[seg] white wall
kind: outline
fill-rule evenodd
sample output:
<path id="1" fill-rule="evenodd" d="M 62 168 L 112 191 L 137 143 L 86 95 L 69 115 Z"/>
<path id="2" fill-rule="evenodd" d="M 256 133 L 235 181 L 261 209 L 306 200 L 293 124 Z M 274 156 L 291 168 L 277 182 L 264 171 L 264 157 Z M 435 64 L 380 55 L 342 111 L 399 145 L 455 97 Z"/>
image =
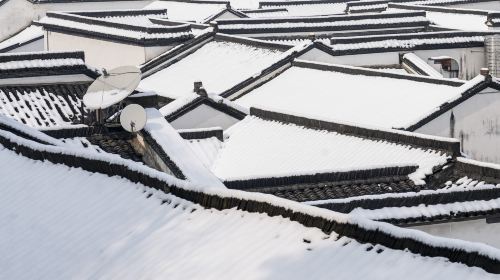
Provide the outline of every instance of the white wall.
<path id="1" fill-rule="evenodd" d="M 418 57 L 427 62 L 429 58 L 439 56 L 448 56 L 453 58 L 460 64 L 460 74 L 459 78 L 468 80 L 471 79 L 479 74 L 481 68 L 486 66 L 485 50 L 484 47 L 477 47 L 475 48 L 440 49 L 430 50 L 421 50 L 413 51 Z M 385 52 L 387 53 L 364 54 L 340 56 L 337 56 L 333 62 L 336 63 L 357 66 L 369 66 L 384 65 L 399 64 L 399 52 Z M 438 65 L 428 64 L 434 67 L 439 71 Z"/>
<path id="2" fill-rule="evenodd" d="M 487 224 L 485 219 L 479 219 L 481 220 L 476 220 L 457 222 L 438 224 L 410 227 L 413 229 L 420 230 L 436 236 L 459 239 L 468 241 L 485 243 L 496 248 L 500 248 L 500 223 Z"/>
<path id="3" fill-rule="evenodd" d="M 337 61 L 336 57 L 329 54 L 319 49 L 315 48 L 314 48 L 299 56 L 297 59 L 310 61 L 326 63 L 337 63 Z"/>
<path id="4" fill-rule="evenodd" d="M 2 41 L 17 33 L 26 27 L 30 25 L 33 20 L 37 20 L 44 16 L 47 11 L 71 11 L 94 10 L 130 9 L 141 9 L 153 1 L 151 0 L 123 1 L 108 1 L 104 0 L 101 2 L 88 1 L 90 2 L 76 2 L 60 3 L 40 4 L 34 5 L 26 0 L 10 0 L 5 4 L 0 7 L 0 41 Z"/>
<path id="5" fill-rule="evenodd" d="M 170 123 L 176 129 L 206 128 L 215 127 L 220 127 L 224 130 L 231 126 L 238 121 L 238 120 L 224 113 L 214 109 L 209 106 L 202 104 L 193 110 L 189 112 L 177 119 Z"/>
<path id="6" fill-rule="evenodd" d="M 457 8 L 476 9 L 485 10 L 496 11 L 500 11 L 500 1 L 491 1 L 487 2 L 474 2 L 465 4 L 451 5 L 443 5 L 451 8 Z"/>
<path id="7" fill-rule="evenodd" d="M 454 137 L 460 139 L 460 135 L 463 134 L 462 143 L 462 148 L 464 153 L 477 160 L 500 163 L 500 92 L 492 89 L 484 89 L 481 93 L 477 94 L 454 108 L 444 113 L 440 116 L 417 130 L 415 132 L 433 135 L 450 137 L 450 118 L 452 110 L 455 117 L 455 130 Z"/>
<path id="8" fill-rule="evenodd" d="M 45 49 L 49 51 L 81 50 L 85 52 L 86 63 L 94 67 L 101 68 L 112 68 L 125 65 L 138 65 L 147 61 L 146 51 L 144 47 L 94 39 L 48 31 L 45 31 Z M 156 51 L 159 52 L 158 48 Z"/>
<path id="9" fill-rule="evenodd" d="M 42 38 L 39 39 L 30 43 L 17 48 L 11 50 L 6 52 L 7 53 L 27 52 L 44 51 L 44 39 Z"/>
<path id="10" fill-rule="evenodd" d="M 0 6 L 0 42 L 6 39 L 19 32 L 31 24 L 33 18 L 35 13 L 34 12 L 33 5 L 29 2 L 25 0 L 8 0 L 4 5 Z"/>
<path id="11" fill-rule="evenodd" d="M 426 62 L 429 58 L 439 56 L 447 56 L 451 57 L 456 60 L 459 64 L 460 68 L 459 77 L 461 79 L 468 80 L 473 78 L 479 74 L 482 67 L 486 67 L 486 62 L 485 47 L 478 47 L 474 48 L 462 48 L 454 49 L 432 50 L 427 50 L 415 51 L 414 53 Z M 429 64 L 437 69 L 436 70 L 440 71 L 440 64 Z"/>

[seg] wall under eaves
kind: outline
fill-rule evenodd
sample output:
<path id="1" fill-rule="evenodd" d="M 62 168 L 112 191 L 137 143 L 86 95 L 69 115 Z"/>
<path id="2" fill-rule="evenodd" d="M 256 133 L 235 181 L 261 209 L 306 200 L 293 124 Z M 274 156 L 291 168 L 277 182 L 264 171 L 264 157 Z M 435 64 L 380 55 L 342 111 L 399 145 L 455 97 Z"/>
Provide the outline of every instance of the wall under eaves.
<path id="1" fill-rule="evenodd" d="M 430 57 L 449 56 L 456 60 L 460 66 L 459 79 L 470 80 L 479 74 L 481 68 L 486 66 L 485 50 L 484 47 L 474 47 L 472 48 L 441 49 L 406 51 L 373 53 L 336 56 L 333 62 L 334 63 L 356 66 L 370 66 L 389 65 L 400 64 L 400 54 L 403 53 L 413 52 L 424 61 L 429 61 Z M 440 72 L 440 68 L 430 63 L 438 72 Z"/>
<path id="2" fill-rule="evenodd" d="M 94 67 L 110 69 L 120 66 L 133 65 L 139 65 L 146 62 L 171 48 L 172 46 L 147 47 L 124 43 L 113 42 L 111 41 L 96 39 L 50 31 L 45 31 L 45 50 L 50 51 L 59 51 L 80 50 L 85 52 L 86 63 Z"/>
<path id="3" fill-rule="evenodd" d="M 415 132 L 432 135 L 458 138 L 461 142 L 462 152 L 474 159 L 482 161 L 500 163 L 500 110 L 500 91 L 488 88 L 475 95 L 419 128 Z M 454 130 L 450 120 L 452 111 L 455 119 Z"/>
<path id="4" fill-rule="evenodd" d="M 0 30 L 0 42 L 19 32 L 31 24 L 33 20 L 38 20 L 44 16 L 47 11 L 72 11 L 95 10 L 131 9 L 140 9 L 152 2 L 152 0 L 118 1 L 97 1 L 75 2 L 69 1 L 66 3 L 59 3 L 33 4 L 26 0 L 7 0 L 7 2 L 0 6 L 0 26 L 3 26 Z"/>
<path id="5" fill-rule="evenodd" d="M 423 231 L 436 236 L 465 240 L 475 242 L 485 243 L 496 248 L 500 248 L 500 240 L 498 237 L 498 233 L 500 230 L 500 223 L 487 223 L 486 219 L 476 219 L 478 220 L 473 220 L 434 224 L 411 227 L 410 228 Z"/>

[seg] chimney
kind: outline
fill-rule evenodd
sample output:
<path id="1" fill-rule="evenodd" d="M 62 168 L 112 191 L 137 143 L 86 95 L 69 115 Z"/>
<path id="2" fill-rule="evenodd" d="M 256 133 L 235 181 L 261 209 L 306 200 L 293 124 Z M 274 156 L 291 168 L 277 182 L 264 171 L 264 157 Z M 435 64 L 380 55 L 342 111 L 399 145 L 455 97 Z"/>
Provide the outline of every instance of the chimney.
<path id="1" fill-rule="evenodd" d="M 308 35 L 308 39 L 312 41 L 315 41 L 316 40 L 316 36 L 315 33 L 309 33 Z"/>
<path id="2" fill-rule="evenodd" d="M 193 92 L 198 93 L 198 92 L 203 86 L 202 82 L 198 80 L 197 80 L 195 81 L 194 82 L 194 87 Z"/>
<path id="3" fill-rule="evenodd" d="M 480 74 L 484 76 L 489 76 L 489 69 L 487 68 L 481 68 L 480 70 Z"/>

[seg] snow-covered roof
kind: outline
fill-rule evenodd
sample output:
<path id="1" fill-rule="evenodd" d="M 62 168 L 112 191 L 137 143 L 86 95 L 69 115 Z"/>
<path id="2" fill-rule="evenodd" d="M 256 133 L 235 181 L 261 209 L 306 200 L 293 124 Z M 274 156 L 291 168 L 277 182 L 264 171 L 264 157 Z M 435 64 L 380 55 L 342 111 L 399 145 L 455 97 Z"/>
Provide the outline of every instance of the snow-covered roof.
<path id="1" fill-rule="evenodd" d="M 390 52 L 408 50 L 431 49 L 429 48 L 438 49 L 463 48 L 478 47 L 484 47 L 484 37 L 485 33 L 477 32 L 449 31 L 439 31 L 437 32 L 426 32 L 406 34 L 372 35 L 366 36 L 344 37 L 336 37 L 331 39 L 330 43 L 334 52 L 339 55 L 344 55 L 383 52 Z"/>
<path id="2" fill-rule="evenodd" d="M 83 52 L 36 52 L 32 53 L 0 54 L 0 114 L 4 115 L 20 122 L 39 129 L 67 126 L 80 122 L 82 111 L 82 97 L 91 81 L 96 77 L 96 73 L 85 65 Z"/>
<path id="3" fill-rule="evenodd" d="M 261 107 L 283 111 L 291 112 L 304 116 L 314 116 L 324 119 L 331 119 L 373 126 L 389 128 L 398 128 L 407 126 L 449 100 L 460 96 L 465 90 L 459 87 L 460 83 L 449 83 L 443 79 L 438 80 L 422 78 L 401 74 L 394 74 L 383 71 L 363 69 L 356 67 L 311 63 L 296 61 L 294 65 L 272 79 L 239 97 L 235 103 L 244 107 Z M 309 82 L 303 83 L 304 77 Z"/>
<path id="4" fill-rule="evenodd" d="M 432 23 L 445 28 L 467 31 L 486 31 L 490 28 L 486 25 L 488 11 L 476 10 L 460 9 L 441 7 L 418 5 L 412 3 L 404 4 L 390 3 L 388 11 L 395 10 L 421 10 L 426 11 L 426 16 Z"/>
<path id="5" fill-rule="evenodd" d="M 66 12 L 48 12 L 46 16 L 35 23 L 43 26 L 45 30 L 93 37 L 105 40 L 109 40 L 132 44 L 145 45 L 166 45 L 185 41 L 193 37 L 190 26 L 188 24 L 172 26 L 158 24 L 151 22 L 149 18 L 159 18 L 166 17 L 167 10 L 114 10 L 116 11 L 76 12 L 72 13 Z"/>
<path id="6" fill-rule="evenodd" d="M 34 25 L 30 25 L 30 26 L 24 29 L 17 34 L 1 42 L 0 43 L 0 52 L 7 52 L 33 42 L 37 40 L 42 40 L 44 36 L 42 28 Z"/>
<path id="7" fill-rule="evenodd" d="M 242 10 L 240 11 L 252 18 L 266 18 L 281 17 L 288 16 L 288 10 L 285 8 L 262 8 L 258 9 L 254 9 Z"/>
<path id="8" fill-rule="evenodd" d="M 181 58 L 178 62 L 178 50 L 174 49 L 166 54 L 173 53 L 172 58 L 166 58 L 164 63 L 160 64 L 160 69 L 143 79 L 140 84 L 140 88 L 154 91 L 163 96 L 173 98 L 189 95 L 193 92 L 193 83 L 200 80 L 208 93 L 214 93 L 218 94 L 249 78 L 283 58 L 283 53 L 288 46 L 268 44 L 258 41 L 254 41 L 241 38 L 235 39 L 230 37 L 218 36 L 214 40 L 204 41 L 197 46 L 193 46 L 181 54 Z"/>
<path id="9" fill-rule="evenodd" d="M 84 52 L 30 52 L 28 53 L 18 53 L 0 54 L 0 80 L 15 77 L 31 77 L 38 76 L 61 75 L 67 75 L 79 73 L 84 73 L 89 74 L 91 73 L 85 64 Z M 33 79 L 33 84 L 37 83 L 35 79 Z"/>
<path id="10" fill-rule="evenodd" d="M 343 14 L 346 8 L 346 3 L 341 1 L 317 1 L 309 0 L 303 1 L 292 0 L 290 1 L 260 1 L 260 8 L 285 8 L 288 12 L 288 16 L 297 16 L 304 17 L 317 16 L 328 15 Z"/>
<path id="11" fill-rule="evenodd" d="M 212 169 L 216 176 L 225 181 L 236 181 L 269 178 L 288 177 L 317 174 L 391 167 L 404 167 L 418 165 L 418 169 L 411 176 L 416 182 L 421 183 L 425 176 L 432 173 L 433 168 L 445 164 L 450 156 L 445 152 L 420 148 L 378 140 L 371 140 L 359 135 L 355 136 L 311 128 L 269 120 L 265 120 L 255 116 L 249 116 L 225 131 L 226 139 L 213 165 Z"/>
<path id="12" fill-rule="evenodd" d="M 1 168 L 2 197 L 8 198 L 0 206 L 5 217 L 4 222 L 10 229 L 2 234 L 1 244 L 7 249 L 2 255 L 11 262 L 25 264 L 8 266 L 1 273 L 9 279 L 38 278 L 57 279 L 78 277 L 85 278 L 107 278 L 136 279 L 142 277 L 196 279 L 250 279 L 273 278 L 301 279 L 315 275 L 315 279 L 327 279 L 334 275 L 351 279 L 364 279 L 368 273 L 372 279 L 405 278 L 414 279 L 494 279 L 494 275 L 479 269 L 437 258 L 431 258 L 374 244 L 363 244 L 353 239 L 333 234 L 327 235 L 317 228 L 308 228 L 284 218 L 232 209 L 223 210 L 205 209 L 199 205 L 172 195 L 153 190 L 119 177 L 111 177 L 51 163 L 30 160 L 3 148 L 0 157 L 5 164 Z M 27 173 L 17 171 L 30 169 Z"/>
<path id="13" fill-rule="evenodd" d="M 231 34 L 282 34 L 302 32 L 332 33 L 358 30 L 377 29 L 412 27 L 424 27 L 429 25 L 429 21 L 425 18 L 425 12 L 397 12 L 372 14 L 320 16 L 312 17 L 288 17 L 268 19 L 235 19 L 221 20 L 217 21 L 217 26 L 220 32 Z"/>
<path id="14" fill-rule="evenodd" d="M 211 4 L 211 1 L 179 1 L 171 0 L 167 1 L 161 0 L 163 1 L 155 1 L 150 4 L 143 9 L 147 10 L 152 9 L 167 9 L 167 16 L 169 20 L 180 21 L 191 21 L 199 23 L 203 23 L 207 21 L 205 20 L 218 13 L 226 8 L 229 2 L 219 1 L 213 1 Z"/>
<path id="15" fill-rule="evenodd" d="M 481 244 L 434 237 L 418 231 L 401 229 L 385 224 L 302 205 L 266 195 L 246 193 L 230 190 L 201 189 L 186 182 L 177 180 L 159 172 L 102 155 L 93 157 L 77 149 L 39 144 L 0 129 L 0 159 L 4 164 L 0 170 L 2 183 L 1 196 L 8 198 L 1 205 L 5 220 L 11 230 L 4 232 L 1 242 L 7 247 L 4 256 L 14 263 L 22 263 L 28 266 L 8 266 L 2 273 L 9 278 L 31 278 L 116 277 L 133 279 L 142 277 L 161 278 L 165 277 L 230 279 L 245 277 L 249 279 L 285 276 L 290 279 L 309 277 L 314 274 L 317 279 L 329 279 L 333 273 L 351 279 L 365 279 L 368 273 L 373 279 L 406 278 L 413 276 L 419 279 L 451 278 L 456 279 L 494 279 L 494 275 L 486 273 L 482 268 L 493 273 L 499 273 L 500 251 Z M 119 175 L 110 177 L 98 172 L 108 173 L 112 169 Z M 40 245 L 40 237 L 50 250 Z M 288 258 L 292 255 L 297 256 L 292 263 Z M 14 153 L 13 148 L 24 156 Z"/>
<path id="16" fill-rule="evenodd" d="M 147 122 L 144 128 L 144 133 L 148 134 L 162 151 L 165 152 L 170 159 L 180 170 L 186 179 L 196 184 L 206 184 L 215 187 L 224 188 L 224 186 L 219 179 L 214 176 L 202 163 L 198 161 L 196 155 L 182 138 L 175 130 L 165 119 L 163 115 L 156 109 L 152 108 L 146 109 L 147 117 Z"/>
<path id="17" fill-rule="evenodd" d="M 76 83 L 74 84 L 62 84 L 27 86 L 0 86 L 0 114 L 4 115 L 35 128 L 46 128 L 71 125 L 75 122 L 78 123 L 81 119 L 82 97 L 88 87 L 88 83 Z"/>

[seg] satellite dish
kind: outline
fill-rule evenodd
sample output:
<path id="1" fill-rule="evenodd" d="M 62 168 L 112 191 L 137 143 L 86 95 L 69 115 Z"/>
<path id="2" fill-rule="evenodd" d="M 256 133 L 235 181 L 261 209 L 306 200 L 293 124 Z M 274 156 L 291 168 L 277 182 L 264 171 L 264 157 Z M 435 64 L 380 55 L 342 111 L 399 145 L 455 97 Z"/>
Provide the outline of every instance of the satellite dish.
<path id="1" fill-rule="evenodd" d="M 122 111 L 120 117 L 120 122 L 123 128 L 127 131 L 131 132 L 135 132 L 139 131 L 144 128 L 147 120 L 146 112 L 142 106 L 136 104 L 132 104 L 125 107 Z"/>
<path id="2" fill-rule="evenodd" d="M 83 101 L 86 107 L 92 110 L 99 109 L 104 109 L 113 105 L 123 100 L 135 90 L 139 84 L 141 79 L 141 70 L 134 66 L 122 66 L 117 68 L 116 68 L 109 71 L 103 70 L 103 74 L 91 84 L 83 98 Z"/>

